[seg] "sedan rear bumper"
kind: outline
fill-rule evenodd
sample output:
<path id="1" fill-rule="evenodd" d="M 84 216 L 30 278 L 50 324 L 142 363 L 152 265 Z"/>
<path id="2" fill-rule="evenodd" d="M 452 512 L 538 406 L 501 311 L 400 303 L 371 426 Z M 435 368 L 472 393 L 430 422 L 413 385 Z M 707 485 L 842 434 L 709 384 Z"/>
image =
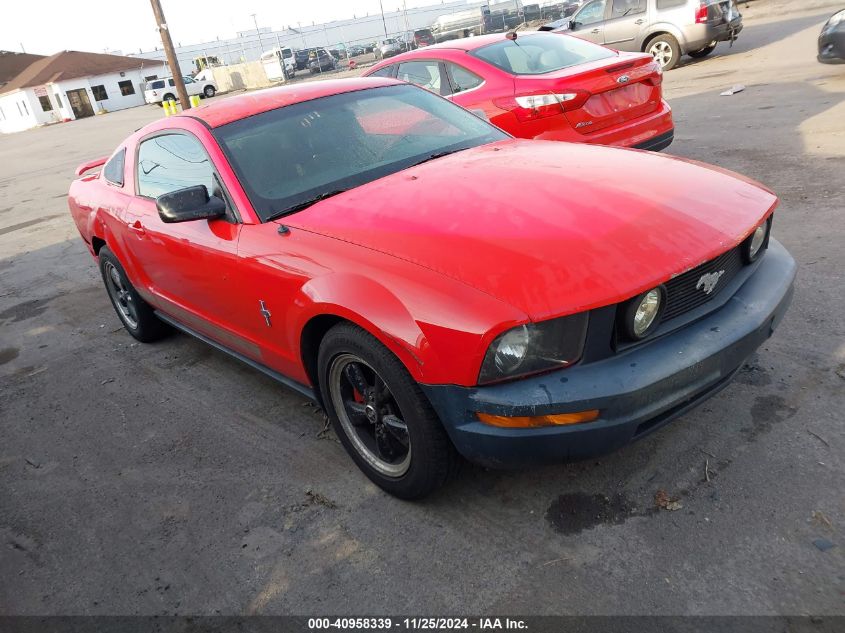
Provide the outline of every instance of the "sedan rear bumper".
<path id="1" fill-rule="evenodd" d="M 610 452 L 659 428 L 725 387 L 747 358 L 768 339 L 783 317 L 791 300 L 797 265 L 787 251 L 774 239 L 754 272 L 723 307 L 700 320 L 670 334 L 604 360 L 507 383 L 480 387 L 463 387 L 451 385 L 422 385 L 459 452 L 470 460 L 494 467 L 513 467 L 578 459 Z M 476 412 L 505 416 L 535 416 L 591 410 L 600 410 L 597 421 L 575 425 L 529 429 L 498 428 L 477 420 Z"/>
<path id="2" fill-rule="evenodd" d="M 547 127 L 540 134 L 521 134 L 521 130 L 506 129 L 516 136 L 538 140 L 549 140 L 596 144 L 612 146 L 642 148 L 656 138 L 675 133 L 671 107 L 665 100 L 661 100 L 660 106 L 652 112 L 620 124 L 587 134 L 574 130 L 565 117 L 561 116 L 559 125 L 548 124 L 549 119 L 544 120 Z M 658 147 L 654 151 L 665 148 L 668 144 Z"/>

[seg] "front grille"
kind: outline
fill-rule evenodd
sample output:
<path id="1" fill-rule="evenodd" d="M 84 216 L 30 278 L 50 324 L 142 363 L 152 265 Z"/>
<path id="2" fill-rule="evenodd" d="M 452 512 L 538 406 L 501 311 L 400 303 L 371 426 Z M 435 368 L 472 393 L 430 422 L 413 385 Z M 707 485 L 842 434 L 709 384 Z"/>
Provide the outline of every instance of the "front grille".
<path id="1" fill-rule="evenodd" d="M 667 321 L 697 308 L 714 298 L 730 283 L 743 266 L 741 247 L 738 246 L 715 258 L 666 282 L 667 302 L 662 320 Z M 710 294 L 706 294 L 700 284 L 702 276 L 719 272 L 724 271 L 719 277 L 718 281 Z"/>

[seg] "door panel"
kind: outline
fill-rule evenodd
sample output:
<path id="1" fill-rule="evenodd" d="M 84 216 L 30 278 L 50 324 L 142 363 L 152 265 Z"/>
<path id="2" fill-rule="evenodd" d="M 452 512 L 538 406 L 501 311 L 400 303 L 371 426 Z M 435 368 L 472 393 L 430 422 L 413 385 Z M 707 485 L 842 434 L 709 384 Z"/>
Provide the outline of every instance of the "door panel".
<path id="1" fill-rule="evenodd" d="M 625 51 L 638 51 L 642 36 L 648 24 L 647 0 L 611 0 L 610 15 L 604 25 L 604 43 L 609 47 Z"/>
<path id="2" fill-rule="evenodd" d="M 604 24 L 608 7 L 608 0 L 593 0 L 586 4 L 577 12 L 573 16 L 571 23 L 570 32 L 579 38 L 599 44 L 604 44 L 605 39 Z"/>

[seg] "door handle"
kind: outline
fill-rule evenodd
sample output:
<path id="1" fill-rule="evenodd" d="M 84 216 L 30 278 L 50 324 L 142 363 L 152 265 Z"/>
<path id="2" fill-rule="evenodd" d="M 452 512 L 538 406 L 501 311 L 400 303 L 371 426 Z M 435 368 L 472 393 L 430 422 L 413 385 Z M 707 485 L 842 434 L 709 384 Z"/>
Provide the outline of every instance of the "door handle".
<path id="1" fill-rule="evenodd" d="M 596 28 L 592 30 L 591 33 L 596 34 L 600 33 L 600 29 L 598 28 Z"/>
<path id="2" fill-rule="evenodd" d="M 135 222 L 128 225 L 128 229 L 140 235 L 145 235 L 145 230 L 143 226 L 139 220 L 136 220 Z"/>
<path id="3" fill-rule="evenodd" d="M 646 21 L 643 19 L 639 19 L 634 22 L 634 23 L 638 25 L 640 25 L 644 23 Z"/>

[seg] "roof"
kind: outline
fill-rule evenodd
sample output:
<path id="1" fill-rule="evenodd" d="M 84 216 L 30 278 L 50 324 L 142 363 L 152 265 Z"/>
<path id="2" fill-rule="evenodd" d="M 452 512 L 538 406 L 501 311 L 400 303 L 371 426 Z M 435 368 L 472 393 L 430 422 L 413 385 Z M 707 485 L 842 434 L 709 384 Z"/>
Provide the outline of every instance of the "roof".
<path id="1" fill-rule="evenodd" d="M 245 93 L 214 101 L 208 104 L 192 108 L 177 116 L 188 116 L 202 120 L 210 127 L 215 128 L 251 116 L 275 109 L 331 95 L 402 83 L 392 79 L 374 77 L 314 81 Z"/>
<path id="2" fill-rule="evenodd" d="M 34 62 L 44 58 L 44 55 L 21 53 L 10 51 L 0 51 L 0 86 L 8 82 L 19 74 Z"/>
<path id="3" fill-rule="evenodd" d="M 494 33 L 485 35 L 449 40 L 421 48 L 416 50 L 426 51 L 432 49 L 455 49 L 467 51 L 474 50 L 483 46 L 505 40 L 506 33 Z M 521 32 L 517 34 L 518 38 L 534 33 L 529 31 L 528 33 Z"/>
<path id="4" fill-rule="evenodd" d="M 37 86 L 52 82 L 109 73 L 163 65 L 164 61 L 133 57 L 75 51 L 63 51 L 50 56 L 36 60 L 27 67 L 0 89 L 4 93 L 23 88 Z"/>

